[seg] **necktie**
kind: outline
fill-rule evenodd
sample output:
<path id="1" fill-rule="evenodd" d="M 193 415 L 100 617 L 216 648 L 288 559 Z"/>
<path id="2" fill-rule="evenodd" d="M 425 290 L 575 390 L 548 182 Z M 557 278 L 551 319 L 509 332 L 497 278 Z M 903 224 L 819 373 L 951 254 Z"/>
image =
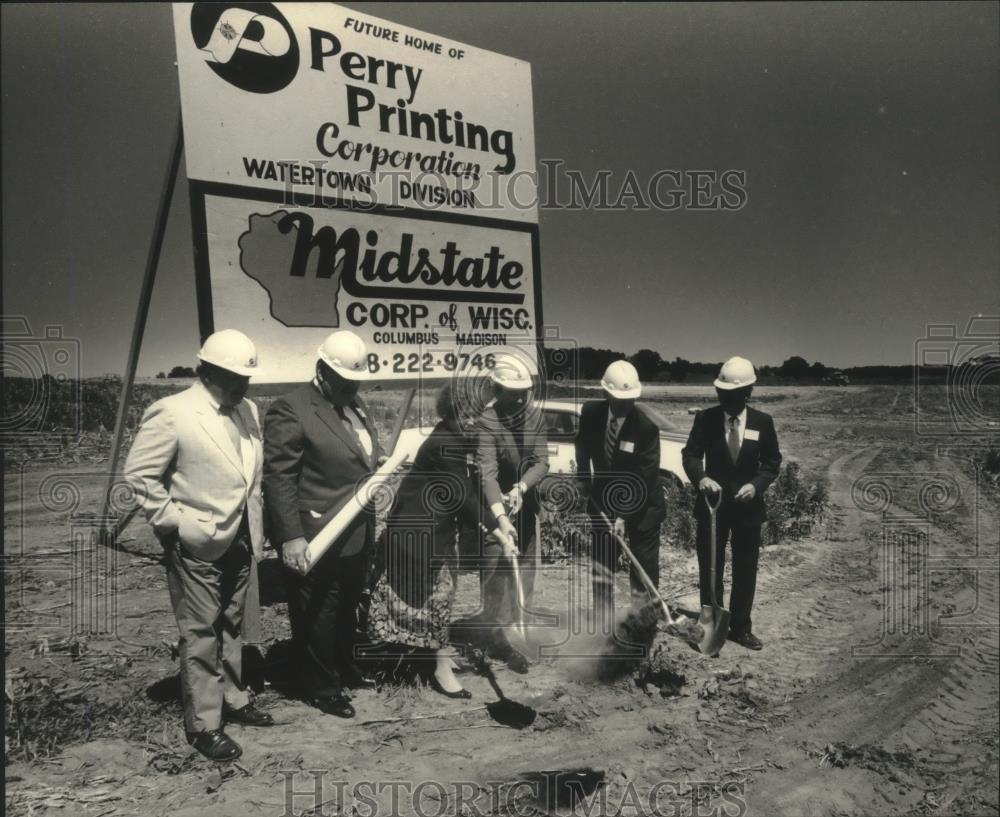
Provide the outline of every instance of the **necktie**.
<path id="1" fill-rule="evenodd" d="M 612 417 L 609 423 L 605 443 L 605 450 L 606 460 L 610 463 L 615 449 L 620 421 L 617 417 Z"/>
<path id="2" fill-rule="evenodd" d="M 730 427 L 728 437 L 728 444 L 729 450 L 733 464 L 737 461 L 740 451 L 741 445 L 739 435 L 739 417 L 730 417 L 729 420 Z"/>
<path id="3" fill-rule="evenodd" d="M 236 452 L 239 459 L 242 463 L 241 438 L 241 433 L 234 418 L 234 407 L 220 406 L 219 411 L 223 424 Z"/>
<path id="4" fill-rule="evenodd" d="M 366 446 L 358 427 L 355 424 L 352 416 L 353 410 L 345 407 L 336 406 L 335 409 L 343 422 L 359 446 L 369 459 L 371 455 L 371 447 L 370 443 Z"/>

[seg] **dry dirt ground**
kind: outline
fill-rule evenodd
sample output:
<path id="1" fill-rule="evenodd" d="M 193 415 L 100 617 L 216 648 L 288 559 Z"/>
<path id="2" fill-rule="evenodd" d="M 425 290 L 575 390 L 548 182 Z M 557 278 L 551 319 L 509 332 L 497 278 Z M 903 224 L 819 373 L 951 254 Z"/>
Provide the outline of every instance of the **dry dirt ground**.
<path id="1" fill-rule="evenodd" d="M 246 750 L 238 766 L 217 767 L 198 758 L 183 743 L 170 648 L 175 634 L 155 544 L 143 522 L 131 525 L 115 560 L 89 547 L 86 512 L 100 492 L 100 468 L 54 469 L 35 464 L 5 475 L 7 714 L 16 700 L 33 761 L 20 748 L 6 766 L 7 814 L 95 815 L 514 814 L 569 812 L 571 781 L 586 789 L 603 774 L 603 784 L 574 808 L 589 814 L 852 815 L 898 814 L 991 815 L 998 814 L 998 503 L 994 485 L 983 485 L 966 459 L 978 440 L 953 436 L 915 438 L 911 388 L 762 389 L 760 404 L 774 414 L 786 456 L 830 480 L 831 514 L 810 537 L 769 547 L 763 555 L 754 620 L 765 650 L 755 653 L 729 643 L 717 659 L 704 658 L 673 638 L 658 636 L 654 673 L 604 683 L 579 677 L 580 660 L 549 656 L 523 677 L 496 666 L 504 693 L 539 710 L 535 724 L 519 732 L 496 724 L 484 708 L 494 697 L 485 679 L 470 671 L 458 676 L 475 697 L 466 702 L 446 700 L 427 689 L 404 685 L 355 694 L 356 720 L 328 718 L 268 687 L 258 697 L 280 723 L 271 730 L 229 729 Z M 694 609 L 695 563 L 691 551 L 663 549 L 661 585 L 681 608 Z M 569 562 L 548 568 L 537 582 L 541 606 L 563 610 L 574 579 L 586 578 L 586 565 Z M 684 429 L 688 406 L 704 398 L 705 390 L 667 388 L 651 397 Z M 264 586 L 264 652 L 288 636 L 285 608 Z M 474 611 L 479 589 L 468 573 L 460 579 L 459 611 Z M 944 391 L 920 410 L 948 429 Z M 117 636 L 72 637 L 72 625 L 101 627 L 116 625 Z M 47 736 L 31 729 L 32 699 L 46 718 Z M 537 772 L 587 772 L 539 779 Z"/>

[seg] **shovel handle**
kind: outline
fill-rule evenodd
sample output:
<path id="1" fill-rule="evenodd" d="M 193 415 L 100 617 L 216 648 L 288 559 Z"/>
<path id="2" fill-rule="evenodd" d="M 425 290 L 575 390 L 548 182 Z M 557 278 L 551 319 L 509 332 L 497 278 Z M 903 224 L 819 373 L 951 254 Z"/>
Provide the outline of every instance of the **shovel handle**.
<path id="1" fill-rule="evenodd" d="M 710 514 L 710 596 L 713 609 L 718 609 L 719 605 L 716 594 L 717 558 L 717 513 L 722 501 L 722 493 L 720 489 L 714 503 L 710 497 L 710 492 L 704 490 L 703 495 Z"/>
<path id="2" fill-rule="evenodd" d="M 523 585 L 521 581 L 518 556 L 515 552 L 509 556 L 512 566 L 519 607 L 518 617 L 522 638 L 524 635 L 524 624 L 523 620 L 524 600 Z M 489 536 L 493 534 L 481 521 L 479 527 L 481 531 Z"/>
<path id="3" fill-rule="evenodd" d="M 721 504 L 722 500 L 722 491 L 720 490 L 717 494 L 707 491 L 701 491 L 709 510 L 713 517 Z M 714 502 L 711 498 L 714 495 L 718 497 Z"/>
<path id="4" fill-rule="evenodd" d="M 652 593 L 661 606 L 668 625 L 673 625 L 676 621 L 663 598 L 647 573 L 626 543 L 623 538 L 614 531 L 614 526 L 604 512 L 600 510 L 600 515 L 603 520 L 610 528 L 619 545 L 625 553 L 648 590 Z"/>
<path id="5" fill-rule="evenodd" d="M 513 569 L 514 579 L 518 601 L 518 620 L 521 637 L 525 639 L 524 608 L 525 602 L 522 582 L 519 567 L 519 560 L 517 554 L 511 554 L 510 558 Z"/>

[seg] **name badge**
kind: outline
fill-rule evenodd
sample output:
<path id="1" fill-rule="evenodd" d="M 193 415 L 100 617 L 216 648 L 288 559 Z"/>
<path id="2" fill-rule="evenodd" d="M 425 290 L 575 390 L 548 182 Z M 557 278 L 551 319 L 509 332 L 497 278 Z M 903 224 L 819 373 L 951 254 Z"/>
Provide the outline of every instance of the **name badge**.
<path id="1" fill-rule="evenodd" d="M 634 442 L 628 441 L 621 441 L 619 446 L 621 450 L 627 453 L 634 453 Z"/>
<path id="2" fill-rule="evenodd" d="M 759 431 L 752 429 L 745 429 L 745 440 L 758 441 L 759 439 Z"/>

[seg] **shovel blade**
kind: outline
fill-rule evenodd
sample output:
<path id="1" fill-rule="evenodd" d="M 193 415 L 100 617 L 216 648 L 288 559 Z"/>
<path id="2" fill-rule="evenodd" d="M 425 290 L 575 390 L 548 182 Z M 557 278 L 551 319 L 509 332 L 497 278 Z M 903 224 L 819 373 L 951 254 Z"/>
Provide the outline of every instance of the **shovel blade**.
<path id="1" fill-rule="evenodd" d="M 699 623 L 703 627 L 704 635 L 698 647 L 703 654 L 711 656 L 719 653 L 724 645 L 728 636 L 730 619 L 730 612 L 722 607 L 703 606 Z"/>
<path id="2" fill-rule="evenodd" d="M 535 651 L 528 642 L 524 633 L 520 628 L 513 626 L 507 626 L 503 628 L 503 634 L 510 646 L 527 660 L 529 661 L 533 660 Z"/>
<path id="3" fill-rule="evenodd" d="M 537 711 L 528 706 L 506 698 L 501 698 L 500 700 L 486 704 L 487 712 L 497 723 L 516 729 L 522 729 L 532 724 L 537 716 Z"/>

